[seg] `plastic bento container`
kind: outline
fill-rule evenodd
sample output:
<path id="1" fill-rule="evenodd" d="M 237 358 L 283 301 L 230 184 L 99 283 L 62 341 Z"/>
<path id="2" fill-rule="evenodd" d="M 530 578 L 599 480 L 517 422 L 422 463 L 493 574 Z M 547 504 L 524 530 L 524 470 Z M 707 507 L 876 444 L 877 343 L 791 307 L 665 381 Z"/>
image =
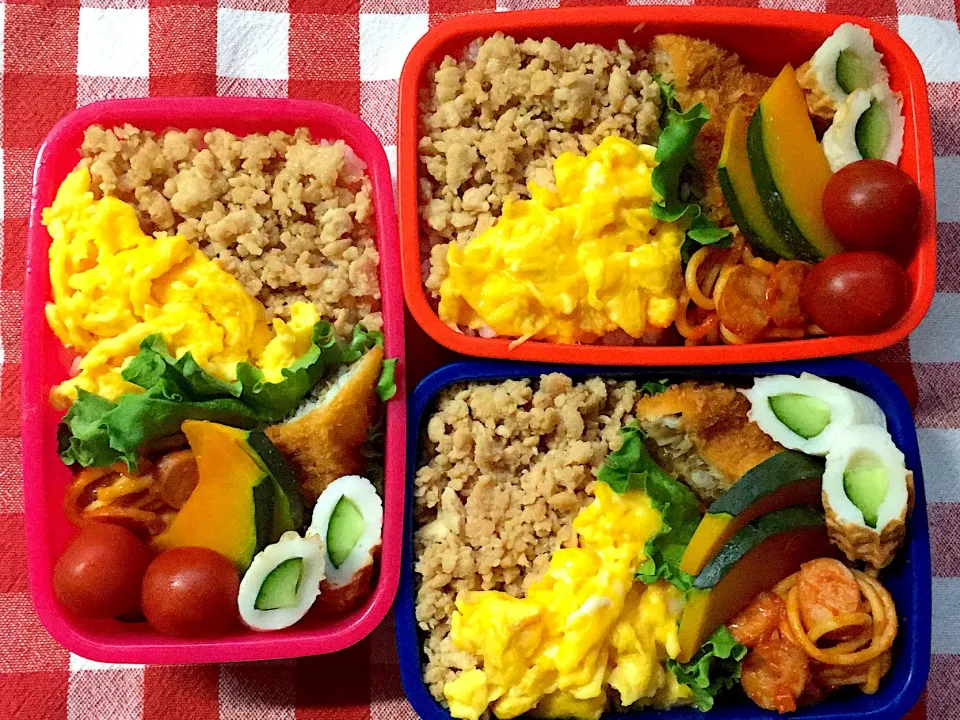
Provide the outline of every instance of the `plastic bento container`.
<path id="1" fill-rule="evenodd" d="M 45 139 L 36 162 L 28 237 L 22 363 L 24 505 L 30 587 L 38 616 L 51 635 L 70 651 L 97 661 L 132 663 L 196 663 L 264 660 L 330 653 L 347 647 L 367 636 L 386 615 L 396 594 L 401 554 L 406 414 L 404 324 L 391 176 L 384 150 L 369 127 L 358 117 L 342 109 L 322 103 L 295 100 L 197 97 L 120 100 L 90 104 L 63 118 Z M 145 623 L 124 623 L 116 620 L 84 621 L 69 614 L 57 603 L 52 586 L 52 565 L 76 531 L 63 514 L 63 491 L 72 473 L 57 457 L 56 427 L 61 415 L 46 400 L 50 387 L 66 378 L 73 355 L 63 348 L 45 321 L 44 306 L 50 291 L 47 251 L 51 239 L 41 224 L 41 209 L 50 205 L 61 181 L 77 165 L 84 129 L 91 125 L 119 126 L 127 123 L 146 130 L 223 128 L 239 135 L 307 127 L 315 141 L 343 139 L 366 164 L 372 185 L 378 248 L 386 356 L 398 358 L 396 395 L 386 405 L 385 489 L 382 549 L 376 586 L 363 606 L 343 616 L 325 617 L 312 613 L 292 627 L 282 631 L 259 633 L 236 626 L 230 634 L 211 638 L 183 639 L 157 634 Z"/>
<path id="2" fill-rule="evenodd" d="M 789 716 L 809 720 L 888 720 L 901 717 L 917 702 L 926 683 L 930 665 L 931 645 L 931 557 L 922 473 L 915 424 L 905 396 L 888 374 L 862 361 L 843 359 L 726 367 L 633 369 L 592 366 L 584 367 L 480 361 L 459 362 L 442 367 L 423 379 L 412 394 L 408 427 L 408 485 L 401 582 L 394 614 L 402 684 L 417 715 L 425 720 L 451 720 L 452 716 L 430 694 L 422 677 L 422 639 L 414 613 L 415 588 L 413 534 L 414 530 L 412 482 L 419 463 L 418 454 L 422 429 L 440 391 L 454 383 L 540 377 L 544 373 L 563 372 L 577 381 L 594 376 L 639 380 L 684 379 L 725 380 L 743 383 L 756 376 L 808 372 L 843 384 L 875 399 L 884 412 L 893 441 L 904 453 L 907 467 L 914 471 L 915 507 L 907 523 L 907 539 L 893 563 L 883 571 L 882 579 L 896 603 L 900 626 L 893 652 L 893 665 L 874 696 L 850 692 L 837 692 L 819 704 L 797 710 Z M 633 712 L 607 714 L 603 717 L 634 720 L 656 717 L 672 720 L 716 719 L 723 720 L 758 720 L 775 716 L 732 692 L 705 714 L 693 708 L 677 708 L 665 711 L 643 709 Z"/>
<path id="3" fill-rule="evenodd" d="M 935 286 L 936 236 L 933 153 L 928 98 L 923 71 L 914 53 L 896 33 L 872 20 L 828 14 L 735 7 L 667 6 L 548 9 L 459 17 L 436 25 L 416 44 L 406 60 L 401 74 L 398 135 L 398 205 L 405 300 L 414 318 L 432 339 L 452 350 L 470 356 L 534 361 L 628 365 L 704 365 L 777 361 L 842 355 L 878 350 L 904 339 L 919 323 L 931 303 Z M 619 37 L 641 48 L 657 33 L 680 33 L 710 40 L 738 53 L 751 69 L 775 76 L 788 61 L 796 67 L 808 60 L 821 43 L 843 22 L 853 22 L 869 29 L 890 73 L 891 87 L 903 94 L 906 125 L 900 166 L 917 182 L 923 198 L 917 249 L 907 269 L 911 283 L 909 304 L 902 318 L 889 330 L 865 336 L 843 336 L 738 345 L 686 347 L 568 345 L 530 340 L 510 350 L 511 338 L 485 338 L 463 335 L 442 322 L 429 302 L 423 283 L 418 201 L 420 93 L 426 87 L 431 66 L 439 65 L 445 56 L 459 57 L 473 40 L 501 32 L 519 39 L 549 37 L 567 46 L 580 41 L 613 47 Z"/>

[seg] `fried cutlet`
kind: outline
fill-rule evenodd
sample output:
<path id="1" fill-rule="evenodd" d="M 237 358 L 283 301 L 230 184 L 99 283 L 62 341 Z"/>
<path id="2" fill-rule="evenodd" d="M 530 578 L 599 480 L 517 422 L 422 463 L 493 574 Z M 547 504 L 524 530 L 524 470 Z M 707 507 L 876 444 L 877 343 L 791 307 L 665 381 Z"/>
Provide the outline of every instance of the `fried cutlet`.
<path id="1" fill-rule="evenodd" d="M 722 227 L 731 225 L 733 220 L 722 194 L 717 175 L 718 162 L 721 154 L 726 123 L 729 113 L 735 106 L 739 106 L 748 118 L 753 114 L 761 98 L 772 82 L 772 78 L 745 70 L 737 54 L 721 48 L 711 42 L 682 35 L 662 34 L 652 39 L 649 56 L 653 73 L 658 74 L 663 80 L 672 82 L 677 100 L 684 111 L 701 101 L 710 112 L 710 117 L 697 136 L 694 147 L 695 157 L 699 166 L 705 198 L 705 213 Z"/>
<path id="2" fill-rule="evenodd" d="M 383 351 L 376 345 L 332 382 L 315 403 L 309 404 L 287 422 L 266 428 L 267 436 L 287 458 L 297 471 L 302 493 L 308 502 L 313 503 L 330 483 L 342 476 L 364 472 L 365 463 L 360 449 L 374 420 L 377 401 L 376 388 L 382 367 Z"/>
<path id="3" fill-rule="evenodd" d="M 685 382 L 671 387 L 661 394 L 643 397 L 637 402 L 636 413 L 640 426 L 647 434 L 648 446 L 659 463 L 669 472 L 694 490 L 701 502 L 708 504 L 717 498 L 754 466 L 783 450 L 782 446 L 775 442 L 747 417 L 750 401 L 734 388 L 720 383 L 706 384 Z"/>

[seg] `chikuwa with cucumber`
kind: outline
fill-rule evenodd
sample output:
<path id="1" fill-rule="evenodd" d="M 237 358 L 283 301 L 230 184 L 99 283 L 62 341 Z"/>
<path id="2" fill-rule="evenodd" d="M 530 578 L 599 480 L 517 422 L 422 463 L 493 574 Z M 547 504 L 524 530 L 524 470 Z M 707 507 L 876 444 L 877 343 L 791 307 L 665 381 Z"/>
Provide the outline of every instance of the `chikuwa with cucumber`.
<path id="1" fill-rule="evenodd" d="M 886 427 L 885 416 L 876 402 L 861 393 L 825 379 L 805 373 L 798 376 L 781 375 L 756 378 L 752 388 L 743 391 L 751 403 L 750 417 L 761 429 L 786 448 L 825 458 L 822 485 L 822 498 L 830 539 L 852 560 L 861 560 L 878 569 L 888 565 L 904 539 L 905 523 L 912 502 L 913 490 L 912 474 L 906 467 L 903 453 L 895 446 Z"/>
<path id="2" fill-rule="evenodd" d="M 902 113 L 903 95 L 891 90 L 887 71 L 867 29 L 851 23 L 845 23 L 839 27 L 816 52 L 810 61 L 798 70 L 798 81 L 805 91 L 808 106 L 812 115 L 832 122 L 823 137 L 823 148 L 833 172 L 860 159 L 881 159 L 896 164 L 902 151 L 905 122 Z"/>
<path id="3" fill-rule="evenodd" d="M 780 375 L 757 378 L 751 388 L 742 392 L 751 402 L 750 419 L 775 440 L 788 448 L 823 457 L 832 446 L 835 434 L 845 427 L 855 424 L 875 424 L 885 428 L 885 416 L 874 400 L 860 393 L 808 373 L 803 373 L 799 376 Z"/>
<path id="4" fill-rule="evenodd" d="M 844 23 L 823 43 L 810 60 L 798 68 L 798 79 L 807 94 L 807 102 L 813 115 L 828 120 L 832 119 L 838 110 L 853 92 L 879 84 L 886 84 L 890 79 L 882 61 L 882 55 L 875 49 L 872 36 L 866 28 L 850 23 Z"/>
<path id="5" fill-rule="evenodd" d="M 241 580 L 238 601 L 241 618 L 251 628 L 257 630 L 278 630 L 295 624 L 316 604 L 326 610 L 339 612 L 351 608 L 368 590 L 375 556 L 379 549 L 383 515 L 382 500 L 369 480 L 359 476 L 345 476 L 334 481 L 321 494 L 313 511 L 312 521 L 304 536 L 287 531 L 274 543 L 266 547 L 255 557 Z"/>
<path id="6" fill-rule="evenodd" d="M 296 532 L 291 531 L 283 534 L 277 542 L 266 547 L 256 556 L 240 582 L 238 604 L 241 618 L 246 625 L 257 630 L 276 630 L 288 627 L 299 621 L 309 610 L 317 599 L 325 569 L 325 555 L 321 538 L 309 535 L 302 537 Z"/>

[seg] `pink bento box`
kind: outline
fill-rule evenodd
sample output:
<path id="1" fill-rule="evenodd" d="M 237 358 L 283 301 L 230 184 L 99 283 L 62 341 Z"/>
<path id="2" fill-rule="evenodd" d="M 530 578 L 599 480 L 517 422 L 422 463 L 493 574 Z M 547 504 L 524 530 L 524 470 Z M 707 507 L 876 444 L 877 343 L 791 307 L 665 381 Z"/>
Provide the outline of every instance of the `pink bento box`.
<path id="1" fill-rule="evenodd" d="M 404 332 L 396 217 L 390 171 L 385 153 L 373 132 L 360 118 L 340 108 L 316 102 L 279 99 L 218 98 L 155 98 L 108 101 L 85 106 L 59 121 L 41 146 L 36 165 L 31 202 L 24 304 L 22 373 L 24 505 L 30 587 L 38 617 L 54 638 L 72 652 L 97 661 L 128 663 L 196 663 L 266 660 L 335 652 L 354 644 L 372 632 L 389 610 L 397 590 L 401 552 L 405 477 L 405 390 Z M 260 634 L 237 625 L 227 636 L 184 640 L 156 633 L 145 623 L 128 623 L 115 620 L 89 621 L 73 617 L 58 604 L 52 588 L 52 566 L 76 531 L 62 510 L 63 492 L 72 472 L 61 463 L 56 448 L 56 427 L 61 414 L 50 407 L 46 399 L 51 386 L 66 378 L 74 355 L 63 348 L 45 322 L 44 307 L 49 295 L 48 248 L 51 239 L 41 224 L 41 209 L 51 204 L 60 183 L 78 162 L 83 133 L 89 125 L 119 126 L 128 123 L 147 130 L 222 128 L 239 135 L 307 127 L 316 141 L 343 139 L 366 164 L 372 184 L 377 231 L 386 357 L 397 358 L 397 393 L 386 405 L 385 491 L 382 548 L 375 588 L 363 606 L 344 616 L 326 617 L 311 614 L 287 630 Z"/>

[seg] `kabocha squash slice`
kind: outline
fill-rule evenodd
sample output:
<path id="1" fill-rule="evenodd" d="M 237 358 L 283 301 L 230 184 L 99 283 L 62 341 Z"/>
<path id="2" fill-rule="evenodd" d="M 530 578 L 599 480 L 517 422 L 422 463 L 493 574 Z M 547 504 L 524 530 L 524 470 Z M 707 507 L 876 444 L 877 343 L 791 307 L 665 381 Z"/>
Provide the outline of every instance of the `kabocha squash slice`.
<path id="1" fill-rule="evenodd" d="M 262 432 L 243 430 L 205 421 L 185 421 L 182 428 L 197 460 L 199 478 L 197 485 L 166 531 L 153 541 L 159 549 L 184 546 L 208 547 L 224 555 L 243 573 L 256 554 L 285 531 L 298 529 L 303 520 L 302 505 L 290 468 Z"/>
<path id="2" fill-rule="evenodd" d="M 821 208 L 822 199 L 831 171 L 826 157 L 816 136 L 803 94 L 793 69 L 787 65 L 763 97 L 749 124 L 747 136 L 747 150 L 758 193 L 773 224 L 792 248 L 797 259 L 814 262 L 842 251 L 842 247 L 826 225 Z"/>
<path id="3" fill-rule="evenodd" d="M 801 563 L 820 557 L 834 557 L 837 550 L 830 544 L 823 515 L 808 506 L 795 506 L 768 513 L 744 527 L 730 539 L 697 577 L 691 594 L 684 607 L 679 624 L 680 662 L 687 662 L 718 627 L 736 615 L 761 591 L 770 589 L 781 580 L 799 570 Z"/>
<path id="4" fill-rule="evenodd" d="M 273 530 L 269 541 L 273 543 L 278 541 L 281 535 L 288 530 L 300 528 L 304 522 L 304 509 L 298 481 L 292 467 L 263 431 L 248 431 L 246 435 L 247 450 L 251 451 L 263 470 L 271 475 L 273 481 L 274 497 L 274 509 Z"/>
<path id="5" fill-rule="evenodd" d="M 761 254 L 771 254 L 776 258 L 794 259 L 795 255 L 793 250 L 770 220 L 757 189 L 747 152 L 747 121 L 740 107 L 734 107 L 728 115 L 723 146 L 718 169 L 718 180 L 731 214 L 740 231 Z"/>
<path id="6" fill-rule="evenodd" d="M 822 506 L 821 493 L 821 480 L 824 469 L 823 459 L 787 449 L 756 465 L 710 506 L 687 547 L 680 564 L 681 571 L 697 576 L 729 539 L 750 522 L 772 511 L 795 505 Z"/>

